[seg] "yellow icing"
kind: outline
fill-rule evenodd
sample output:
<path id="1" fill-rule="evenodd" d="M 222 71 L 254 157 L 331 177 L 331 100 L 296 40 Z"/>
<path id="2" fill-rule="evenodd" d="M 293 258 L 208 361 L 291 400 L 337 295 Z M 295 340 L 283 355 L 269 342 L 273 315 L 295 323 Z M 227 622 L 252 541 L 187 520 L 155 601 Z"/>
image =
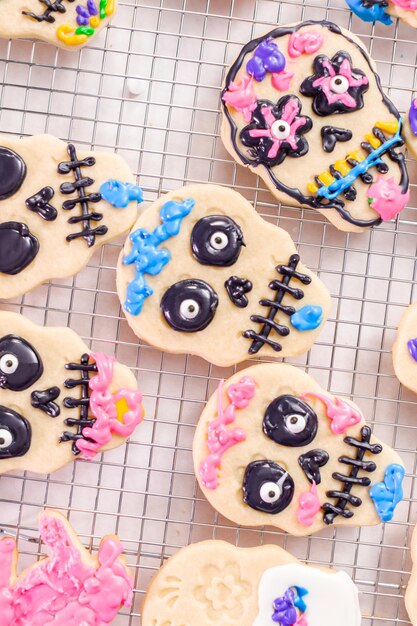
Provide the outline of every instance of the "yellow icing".
<path id="1" fill-rule="evenodd" d="M 86 34 L 80 34 L 76 35 L 74 32 L 74 28 L 67 24 L 61 24 L 57 29 L 57 35 L 58 39 L 68 45 L 73 46 L 80 45 L 84 43 L 88 38 Z"/>

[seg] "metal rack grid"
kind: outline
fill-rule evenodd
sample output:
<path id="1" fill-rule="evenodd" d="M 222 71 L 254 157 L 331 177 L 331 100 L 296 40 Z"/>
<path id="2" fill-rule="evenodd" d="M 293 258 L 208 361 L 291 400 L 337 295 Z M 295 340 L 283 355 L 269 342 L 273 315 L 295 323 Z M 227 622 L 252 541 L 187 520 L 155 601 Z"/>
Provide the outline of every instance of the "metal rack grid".
<path id="1" fill-rule="evenodd" d="M 25 472 L 0 478 L 1 525 L 19 536 L 20 568 L 31 564 L 44 549 L 39 545 L 36 516 L 45 504 L 66 513 L 87 547 L 96 548 L 103 533 L 118 532 L 126 548 L 127 559 L 135 575 L 135 601 L 131 610 L 122 612 L 116 625 L 139 624 L 141 606 L 150 578 L 169 555 L 188 543 L 209 538 L 222 538 L 246 547 L 274 541 L 310 563 L 335 565 L 351 574 L 360 588 L 364 626 L 409 624 L 402 601 L 410 569 L 409 540 L 416 517 L 417 498 L 413 500 L 416 471 L 416 396 L 400 387 L 392 368 L 390 353 L 397 323 L 406 306 L 417 298 L 415 273 L 417 192 L 414 185 L 409 208 L 397 220 L 360 235 L 341 234 L 314 211 L 279 206 L 254 176 L 231 162 L 220 141 L 219 90 L 226 67 L 246 41 L 280 23 L 309 19 L 330 19 L 360 35 L 378 64 L 383 86 L 402 112 L 407 109 L 417 83 L 417 39 L 415 31 L 398 22 L 389 28 L 369 25 L 352 18 L 343 0 L 122 0 L 116 20 L 89 47 L 78 53 L 60 51 L 45 44 L 26 41 L 0 41 L 0 131 L 23 135 L 47 132 L 92 148 L 119 152 L 129 163 L 150 200 L 187 182 L 213 182 L 232 186 L 250 200 L 263 217 L 289 231 L 307 264 L 318 272 L 333 296 L 333 310 L 326 328 L 308 356 L 291 360 L 305 369 L 333 392 L 353 396 L 377 434 L 400 452 L 407 468 L 404 500 L 393 523 L 373 528 L 329 530 L 311 538 L 294 538 L 272 530 L 238 528 L 214 512 L 197 488 L 192 468 L 191 447 L 194 427 L 206 399 L 214 390 L 220 378 L 230 376 L 234 368 L 223 370 L 194 357 L 168 355 L 138 343 L 122 316 L 115 290 L 115 265 L 122 241 L 103 247 L 77 277 L 40 286 L 22 298 L 2 307 L 21 312 L 38 323 L 72 326 L 92 347 L 113 353 L 136 372 L 145 398 L 147 419 L 127 444 L 90 463 L 79 461 L 47 477 Z M 409 159 L 411 181 L 417 181 L 417 164 Z"/>

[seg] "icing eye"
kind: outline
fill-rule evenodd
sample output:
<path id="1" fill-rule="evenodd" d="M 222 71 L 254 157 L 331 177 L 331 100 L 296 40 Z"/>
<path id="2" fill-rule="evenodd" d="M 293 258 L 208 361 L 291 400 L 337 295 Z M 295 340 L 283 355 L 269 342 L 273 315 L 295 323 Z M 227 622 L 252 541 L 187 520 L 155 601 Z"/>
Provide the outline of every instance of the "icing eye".
<path id="1" fill-rule="evenodd" d="M 288 138 L 291 133 L 290 125 L 286 121 L 282 120 L 276 120 L 271 127 L 271 131 L 273 135 L 276 139 L 283 140 Z"/>
<path id="2" fill-rule="evenodd" d="M 189 332 L 196 332 L 202 330 L 208 326 L 214 317 L 218 304 L 218 296 L 211 286 L 200 280 L 195 280 L 187 279 L 174 284 L 166 291 L 161 300 L 161 308 L 165 319 L 171 328 L 178 331 Z"/>
<path id="3" fill-rule="evenodd" d="M 39 241 L 30 231 L 26 224 L 17 222 L 5 222 L 0 224 L 0 273 L 11 275 L 16 275 L 26 268 L 35 258 L 39 251 Z"/>
<path id="4" fill-rule="evenodd" d="M 312 442 L 317 433 L 318 425 L 318 420 L 315 411 L 305 402 L 299 398 L 289 395 L 283 395 L 274 399 L 268 406 L 264 414 L 263 427 L 264 434 L 277 443 L 285 446 L 298 447 L 304 446 Z"/>
<path id="5" fill-rule="evenodd" d="M 27 389 L 42 376 L 43 370 L 43 365 L 39 355 L 31 345 L 25 340 L 17 336 L 9 335 L 0 339 L 0 388 L 5 388 L 14 391 L 21 391 Z"/>
<path id="6" fill-rule="evenodd" d="M 0 200 L 5 199 L 15 194 L 21 186 L 26 176 L 26 167 L 25 163 L 21 157 L 11 149 L 4 147 L 0 147 Z"/>
<path id="7" fill-rule="evenodd" d="M 291 503 L 294 493 L 294 483 L 290 475 L 279 465 L 271 461 L 255 461 L 248 465 L 245 472 L 243 484 L 243 496 L 244 502 L 254 509 L 260 511 L 271 514 L 276 514 L 284 510 Z"/>
<path id="8" fill-rule="evenodd" d="M 349 83 L 348 79 L 344 76 L 340 75 L 337 75 L 332 78 L 330 82 L 330 86 L 331 90 L 335 93 L 339 93 L 341 94 L 347 92 L 349 88 Z"/>
<path id="9" fill-rule="evenodd" d="M 12 443 L 13 443 L 13 437 L 11 433 L 8 429 L 2 428 L 0 428 L 0 450 L 5 448 L 9 448 Z"/>
<path id="10" fill-rule="evenodd" d="M 230 218 L 223 216 L 206 216 L 198 221 L 193 228 L 191 235 L 191 245 L 193 254 L 197 261 L 203 265 L 224 266 L 222 267 L 233 265 L 239 257 L 242 245 L 244 245 L 242 232 L 238 224 Z"/>
<path id="11" fill-rule="evenodd" d="M 31 441 L 31 427 L 29 422 L 23 417 L 14 411 L 3 406 L 0 406 L 0 459 L 22 456 L 29 450 Z"/>
<path id="12" fill-rule="evenodd" d="M 19 362 L 16 356 L 12 354 L 4 354 L 0 359 L 0 371 L 4 374 L 12 374 L 18 369 Z"/>

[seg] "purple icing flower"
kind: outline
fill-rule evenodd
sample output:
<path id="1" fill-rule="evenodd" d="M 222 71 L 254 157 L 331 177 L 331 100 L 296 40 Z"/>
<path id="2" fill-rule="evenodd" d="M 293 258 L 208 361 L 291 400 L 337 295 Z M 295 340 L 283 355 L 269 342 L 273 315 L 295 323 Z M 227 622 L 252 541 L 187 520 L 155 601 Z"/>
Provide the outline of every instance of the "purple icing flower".
<path id="1" fill-rule="evenodd" d="M 275 599 L 273 603 L 274 612 L 272 616 L 272 620 L 280 624 L 280 626 L 293 626 L 297 621 L 297 611 L 294 605 L 294 592 L 290 587 L 282 597 Z"/>
<path id="2" fill-rule="evenodd" d="M 409 111 L 409 117 L 410 127 L 413 133 L 413 134 L 417 136 L 417 98 L 412 101 Z"/>
<path id="3" fill-rule="evenodd" d="M 278 46 L 270 37 L 259 44 L 259 45 L 255 50 L 253 57 L 247 62 L 246 69 L 249 75 L 254 76 L 255 79 L 260 82 L 265 78 L 267 72 L 274 73 L 279 73 L 286 67 L 286 60 L 283 54 L 279 51 Z"/>
<path id="4" fill-rule="evenodd" d="M 98 10 L 96 5 L 95 0 L 87 0 L 87 8 L 80 5 L 76 6 L 77 18 L 77 23 L 81 26 L 85 26 L 89 25 L 91 17 L 98 15 Z"/>
<path id="5" fill-rule="evenodd" d="M 413 338 L 415 339 L 410 339 L 407 343 L 407 345 L 409 352 L 413 359 L 417 362 L 417 338 Z"/>

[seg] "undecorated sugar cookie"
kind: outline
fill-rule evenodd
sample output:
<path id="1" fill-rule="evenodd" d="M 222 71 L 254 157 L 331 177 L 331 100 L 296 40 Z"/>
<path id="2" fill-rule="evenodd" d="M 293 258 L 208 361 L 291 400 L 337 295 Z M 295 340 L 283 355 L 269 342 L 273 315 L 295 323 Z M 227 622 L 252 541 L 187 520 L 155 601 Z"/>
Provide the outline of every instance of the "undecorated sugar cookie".
<path id="1" fill-rule="evenodd" d="M 342 231 L 359 231 L 394 217 L 406 206 L 409 198 L 409 182 L 404 156 L 398 149 L 403 145 L 401 116 L 382 91 L 375 64 L 358 38 L 333 23 L 311 21 L 278 28 L 246 45 L 228 72 L 222 94 L 223 120 L 221 135 L 226 148 L 235 159 L 261 177 L 280 202 L 314 208 L 324 215 Z"/>
<path id="2" fill-rule="evenodd" d="M 227 366 L 258 355 L 296 355 L 310 348 L 326 319 L 330 308 L 329 294 L 319 279 L 302 264 L 291 239 L 285 231 L 264 221 L 241 195 L 229 189 L 211 185 L 194 185 L 169 193 L 155 202 L 141 214 L 130 235 L 119 259 L 117 275 L 118 292 L 129 324 L 138 336 L 160 349 L 175 353 L 189 353 L 199 355 L 216 364 Z"/>
<path id="3" fill-rule="evenodd" d="M 324 390 L 307 374 L 289 365 L 276 363 L 257 365 L 239 372 L 226 382 L 222 381 L 217 392 L 209 400 L 198 423 L 193 445 L 194 467 L 201 489 L 214 508 L 233 522 L 249 526 L 276 526 L 295 535 L 312 534 L 331 524 L 356 526 L 377 524 L 392 519 L 396 506 L 403 497 L 402 484 L 404 469 L 399 457 L 392 449 L 373 437 L 359 409 L 350 401 L 330 394 Z"/>
<path id="4" fill-rule="evenodd" d="M 27 568 L 18 576 L 17 571 L 17 555 L 16 540 L 10 537 L 0 538 L 0 603 L 2 615 L 1 620 L 2 626 L 38 626 L 48 623 L 64 626 L 106 626 L 112 623 L 117 613 L 122 606 L 130 607 L 132 603 L 134 581 L 121 555 L 123 548 L 117 536 L 108 534 L 101 541 L 97 556 L 93 556 L 84 548 L 66 518 L 56 511 L 46 510 L 39 516 L 40 537 L 50 550 L 50 555 Z"/>
<path id="5" fill-rule="evenodd" d="M 145 600 L 142 619 L 142 626 L 210 626 L 214 624 L 236 626 L 334 626 L 360 626 L 361 618 L 357 589 L 349 576 L 344 572 L 304 565 L 286 551 L 275 545 L 247 548 L 239 548 L 222 541 L 211 540 L 198 543 L 185 547 L 171 557 L 154 578 Z"/>
<path id="6" fill-rule="evenodd" d="M 411 622 L 413 626 L 416 626 L 417 622 L 417 531 L 415 527 L 412 537 L 411 546 L 412 569 L 412 572 L 406 590 L 404 598 L 407 611 Z"/>
<path id="7" fill-rule="evenodd" d="M 391 25 L 393 22 L 392 17 L 398 17 L 407 24 L 413 27 L 417 28 L 417 4 L 416 0 L 346 0 L 347 4 L 356 15 L 366 22 L 380 22 L 386 25 Z"/>
<path id="8" fill-rule="evenodd" d="M 401 319 L 392 351 L 394 371 L 400 382 L 406 387 L 417 393 L 417 302 L 407 308 Z"/>
<path id="9" fill-rule="evenodd" d="M 117 8 L 118 0 L 0 0 L 0 38 L 25 38 L 42 40 L 65 49 L 78 49 L 89 43 L 99 31 L 109 23 Z"/>
<path id="10" fill-rule="evenodd" d="M 133 177 L 126 163 L 118 155 L 107 153 L 89 153 L 78 149 L 71 143 L 67 144 L 50 135 L 40 135 L 22 139 L 0 134 L 0 298 L 11 298 L 26 292 L 35 286 L 50 279 L 67 277 L 75 274 L 87 263 L 97 247 L 115 238 L 129 229 L 137 217 L 137 203 L 142 200 L 142 190 L 133 184 Z"/>
<path id="11" fill-rule="evenodd" d="M 47 473 L 54 471 L 77 458 L 92 459 L 101 451 L 113 448 L 123 443 L 143 419 L 142 395 L 137 389 L 136 379 L 128 368 L 116 362 L 115 358 L 99 352 L 90 352 L 75 332 L 67 328 L 52 328 L 40 327 L 19 314 L 0 311 L 0 474 L 14 470 L 29 470 L 34 472 Z"/>

